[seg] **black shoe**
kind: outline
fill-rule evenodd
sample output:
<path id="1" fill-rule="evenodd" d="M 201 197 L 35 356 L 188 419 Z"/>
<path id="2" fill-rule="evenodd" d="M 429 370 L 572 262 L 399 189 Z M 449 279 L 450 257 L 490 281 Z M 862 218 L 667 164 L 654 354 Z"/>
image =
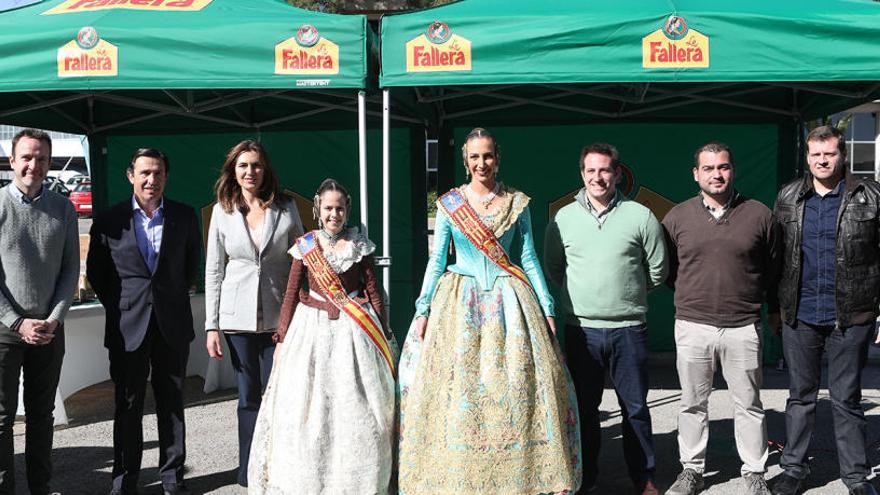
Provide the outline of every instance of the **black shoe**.
<path id="1" fill-rule="evenodd" d="M 877 491 L 872 484 L 867 481 L 863 481 L 852 484 L 849 488 L 850 495 L 878 495 Z"/>
<path id="2" fill-rule="evenodd" d="M 597 484 L 596 478 L 591 477 L 583 479 L 581 487 L 574 495 L 586 495 L 595 491 Z"/>
<path id="3" fill-rule="evenodd" d="M 181 482 L 174 484 L 163 484 L 163 495 L 192 495 L 192 493 L 183 482 Z"/>
<path id="4" fill-rule="evenodd" d="M 771 487 L 771 493 L 774 495 L 794 495 L 799 494 L 802 487 L 803 481 L 786 473 L 782 473 L 774 478 Z"/>

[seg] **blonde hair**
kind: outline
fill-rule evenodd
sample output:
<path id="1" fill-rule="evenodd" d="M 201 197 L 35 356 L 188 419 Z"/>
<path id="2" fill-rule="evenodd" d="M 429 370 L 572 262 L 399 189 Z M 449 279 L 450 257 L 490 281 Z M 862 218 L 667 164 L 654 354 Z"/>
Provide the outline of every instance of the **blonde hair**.
<path id="1" fill-rule="evenodd" d="M 478 127 L 471 130 L 466 136 L 463 144 L 461 148 L 463 163 L 463 165 L 466 171 L 466 175 L 469 174 L 467 164 L 467 143 L 471 141 L 471 140 L 483 138 L 492 140 L 493 150 L 496 162 L 496 170 L 500 159 L 501 149 L 495 137 L 490 132 L 483 128 Z"/>

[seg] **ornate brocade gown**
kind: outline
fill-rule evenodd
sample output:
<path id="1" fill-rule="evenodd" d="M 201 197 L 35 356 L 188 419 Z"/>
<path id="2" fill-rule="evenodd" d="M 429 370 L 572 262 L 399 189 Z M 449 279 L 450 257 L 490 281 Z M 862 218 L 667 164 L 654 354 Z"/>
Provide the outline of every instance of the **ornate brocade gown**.
<path id="1" fill-rule="evenodd" d="M 417 306 L 417 315 L 428 315 L 428 325 L 423 342 L 410 331 L 401 354 L 398 389 L 400 397 L 399 479 L 400 494 L 412 495 L 482 493 L 486 494 L 523 495 L 578 489 L 580 481 L 581 460 L 575 392 L 557 345 L 548 328 L 544 315 L 553 315 L 553 302 L 535 255 L 527 195 L 508 189 L 494 218 L 482 217 L 514 262 L 524 269 L 530 284 L 508 275 L 472 245 L 440 206 L 436 220 L 434 246 Z M 447 268 L 446 261 L 449 243 L 454 241 L 458 262 Z"/>
<path id="2" fill-rule="evenodd" d="M 275 364 L 263 399 L 254 435 L 248 475 L 250 494 L 340 494 L 386 494 L 390 483 L 395 419 L 395 381 L 389 366 L 375 345 L 350 316 L 333 308 L 326 294 L 319 293 L 298 245 L 290 249 L 294 260 L 279 329 L 287 317 L 290 322 L 278 360 Z M 360 292 L 366 296 L 355 298 L 381 328 L 382 301 L 373 270 L 374 243 L 352 231 L 350 248 L 340 253 L 324 252 L 324 256 L 343 282 L 350 296 Z M 311 290 L 300 290 L 307 276 Z M 397 345 L 389 338 L 393 354 Z"/>

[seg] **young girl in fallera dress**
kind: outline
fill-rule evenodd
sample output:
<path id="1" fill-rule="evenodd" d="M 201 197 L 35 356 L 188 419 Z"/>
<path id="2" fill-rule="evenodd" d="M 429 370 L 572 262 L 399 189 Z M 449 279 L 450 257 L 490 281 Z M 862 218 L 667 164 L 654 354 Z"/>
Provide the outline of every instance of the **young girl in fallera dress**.
<path id="1" fill-rule="evenodd" d="M 276 359 L 257 422 L 249 466 L 249 494 L 387 494 L 391 480 L 393 435 L 395 418 L 394 343 L 384 319 L 383 303 L 373 267 L 374 244 L 355 229 L 345 228 L 351 202 L 346 190 L 333 179 L 322 182 L 315 198 L 315 211 L 320 228 L 301 237 L 290 250 L 293 262 L 278 325 Z"/>
<path id="2" fill-rule="evenodd" d="M 528 196 L 496 181 L 500 157 L 494 137 L 479 127 L 466 136 L 463 157 L 470 182 L 439 198 L 433 248 L 412 325 L 401 356 L 398 385 L 400 394 L 399 493 L 410 495 L 469 493 L 517 495 L 570 492 L 579 489 L 581 462 L 575 393 L 555 340 L 554 305 L 533 248 Z M 446 266 L 450 241 L 455 244 L 456 264 Z"/>

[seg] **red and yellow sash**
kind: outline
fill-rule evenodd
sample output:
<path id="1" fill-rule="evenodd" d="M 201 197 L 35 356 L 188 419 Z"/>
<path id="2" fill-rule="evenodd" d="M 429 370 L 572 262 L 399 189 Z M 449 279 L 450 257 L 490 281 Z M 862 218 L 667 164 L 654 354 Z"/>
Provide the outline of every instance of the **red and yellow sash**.
<path id="1" fill-rule="evenodd" d="M 349 297 L 338 275 L 323 255 L 318 245 L 318 241 L 314 231 L 305 234 L 297 240 L 297 245 L 314 279 L 318 284 L 322 292 L 329 296 L 328 300 L 335 306 L 352 318 L 376 346 L 388 364 L 393 375 L 394 372 L 394 363 L 389 345 L 381 328 L 373 317 L 359 304 Z"/>
<path id="2" fill-rule="evenodd" d="M 531 284 L 523 270 L 519 267 L 512 263 L 503 246 L 493 232 L 482 222 L 477 214 L 456 188 L 440 197 L 438 201 L 453 223 L 478 250 L 499 267 L 531 288 Z"/>

